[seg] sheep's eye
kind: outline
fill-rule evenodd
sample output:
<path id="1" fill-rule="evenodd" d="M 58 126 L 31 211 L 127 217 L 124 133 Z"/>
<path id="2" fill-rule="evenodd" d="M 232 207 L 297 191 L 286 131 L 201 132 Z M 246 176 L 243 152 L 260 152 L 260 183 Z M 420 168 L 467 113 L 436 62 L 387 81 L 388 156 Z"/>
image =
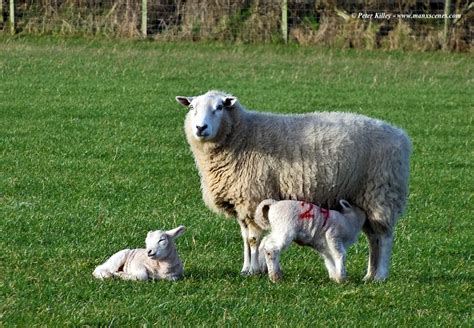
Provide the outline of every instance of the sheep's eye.
<path id="1" fill-rule="evenodd" d="M 219 111 L 223 109 L 223 105 L 221 104 L 219 104 L 216 108 L 217 111 Z"/>
<path id="2" fill-rule="evenodd" d="M 191 104 L 188 106 L 189 110 L 194 110 L 194 108 Z"/>
<path id="3" fill-rule="evenodd" d="M 157 242 L 162 243 L 166 241 L 166 238 L 162 238 Z"/>

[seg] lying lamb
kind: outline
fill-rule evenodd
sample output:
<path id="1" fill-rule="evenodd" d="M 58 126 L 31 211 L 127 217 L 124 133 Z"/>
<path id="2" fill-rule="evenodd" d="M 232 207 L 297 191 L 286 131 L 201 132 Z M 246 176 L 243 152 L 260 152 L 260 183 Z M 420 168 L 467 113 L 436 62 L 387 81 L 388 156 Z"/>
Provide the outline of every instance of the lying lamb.
<path id="1" fill-rule="evenodd" d="M 185 226 L 180 226 L 176 228 L 168 231 L 149 231 L 146 240 L 146 249 L 125 249 L 118 252 L 113 255 L 105 262 L 97 267 L 93 272 L 93 276 L 99 279 L 114 277 L 118 277 L 127 280 L 154 280 L 163 279 L 175 281 L 182 277 L 184 269 L 178 254 L 173 240 L 185 232 Z"/>
<path id="2" fill-rule="evenodd" d="M 327 210 L 306 202 L 288 200 L 278 201 L 268 199 L 263 201 L 258 205 L 255 215 L 255 220 L 258 224 L 267 229 L 271 228 L 270 234 L 263 239 L 259 250 L 262 266 L 266 263 L 270 280 L 275 282 L 281 279 L 282 275 L 279 264 L 280 253 L 294 241 L 301 245 L 311 246 L 323 256 L 330 278 L 340 283 L 346 278 L 345 261 L 346 249 L 355 242 L 366 219 L 366 215 L 360 208 L 350 205 L 346 200 L 340 200 L 342 211 Z"/>

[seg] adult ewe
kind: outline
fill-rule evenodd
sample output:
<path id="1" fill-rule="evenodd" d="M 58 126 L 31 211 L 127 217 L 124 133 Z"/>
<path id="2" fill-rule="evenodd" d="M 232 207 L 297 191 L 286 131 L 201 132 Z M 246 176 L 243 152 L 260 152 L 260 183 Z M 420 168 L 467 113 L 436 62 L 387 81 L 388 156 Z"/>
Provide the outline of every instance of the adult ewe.
<path id="1" fill-rule="evenodd" d="M 365 210 L 368 219 L 364 227 L 369 242 L 370 254 L 366 279 L 384 280 L 388 275 L 394 227 L 405 207 L 408 190 L 410 142 L 405 132 L 379 120 L 348 113 L 313 113 L 297 115 L 280 115 L 250 111 L 243 108 L 234 96 L 218 91 L 211 91 L 195 97 L 175 97 L 179 103 L 189 108 L 185 121 L 185 132 L 199 171 L 204 202 L 211 210 L 238 218 L 244 243 L 244 261 L 242 273 L 253 274 L 259 272 L 258 249 L 263 230 L 254 221 L 255 209 L 262 200 L 270 198 L 277 200 L 302 200 L 330 208 L 336 207 L 341 198 Z"/>

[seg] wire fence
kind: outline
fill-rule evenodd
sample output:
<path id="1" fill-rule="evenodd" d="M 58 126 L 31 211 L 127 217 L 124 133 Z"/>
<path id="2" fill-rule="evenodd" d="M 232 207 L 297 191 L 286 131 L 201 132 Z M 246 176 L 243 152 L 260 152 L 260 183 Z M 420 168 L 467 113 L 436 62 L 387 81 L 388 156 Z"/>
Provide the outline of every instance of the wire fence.
<path id="1" fill-rule="evenodd" d="M 433 50 L 442 48 L 455 51 L 473 51 L 473 37 L 474 6 L 471 0 L 352 0 L 348 1 L 332 0 L 165 0 L 0 0 L 0 28 L 14 33 L 103 35 L 118 37 L 145 37 L 163 40 L 217 40 L 229 42 L 275 42 L 288 41 L 303 44 L 318 44 L 342 47 L 366 48 Z"/>

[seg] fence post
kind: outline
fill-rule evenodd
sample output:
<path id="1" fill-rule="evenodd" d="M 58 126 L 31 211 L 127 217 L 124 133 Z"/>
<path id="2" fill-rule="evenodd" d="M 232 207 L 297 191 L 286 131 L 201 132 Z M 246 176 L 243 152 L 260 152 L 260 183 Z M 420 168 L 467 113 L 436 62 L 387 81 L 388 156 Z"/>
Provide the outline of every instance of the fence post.
<path id="1" fill-rule="evenodd" d="M 142 13 L 141 28 L 142 36 L 145 37 L 147 36 L 147 0 L 142 0 Z"/>
<path id="2" fill-rule="evenodd" d="M 443 44 L 444 49 L 447 49 L 448 48 L 449 38 L 449 21 L 448 17 L 450 13 L 450 8 L 451 0 L 445 0 L 444 15 L 445 15 L 444 20 L 444 32 L 443 30 L 444 46 Z"/>
<path id="3" fill-rule="evenodd" d="M 281 24 L 282 36 L 285 43 L 287 43 L 288 39 L 288 4 L 287 0 L 282 0 L 281 9 Z"/>
<path id="4" fill-rule="evenodd" d="M 10 30 L 11 34 L 15 34 L 15 21 L 14 4 L 14 0 L 10 0 L 9 3 L 9 18 Z"/>

